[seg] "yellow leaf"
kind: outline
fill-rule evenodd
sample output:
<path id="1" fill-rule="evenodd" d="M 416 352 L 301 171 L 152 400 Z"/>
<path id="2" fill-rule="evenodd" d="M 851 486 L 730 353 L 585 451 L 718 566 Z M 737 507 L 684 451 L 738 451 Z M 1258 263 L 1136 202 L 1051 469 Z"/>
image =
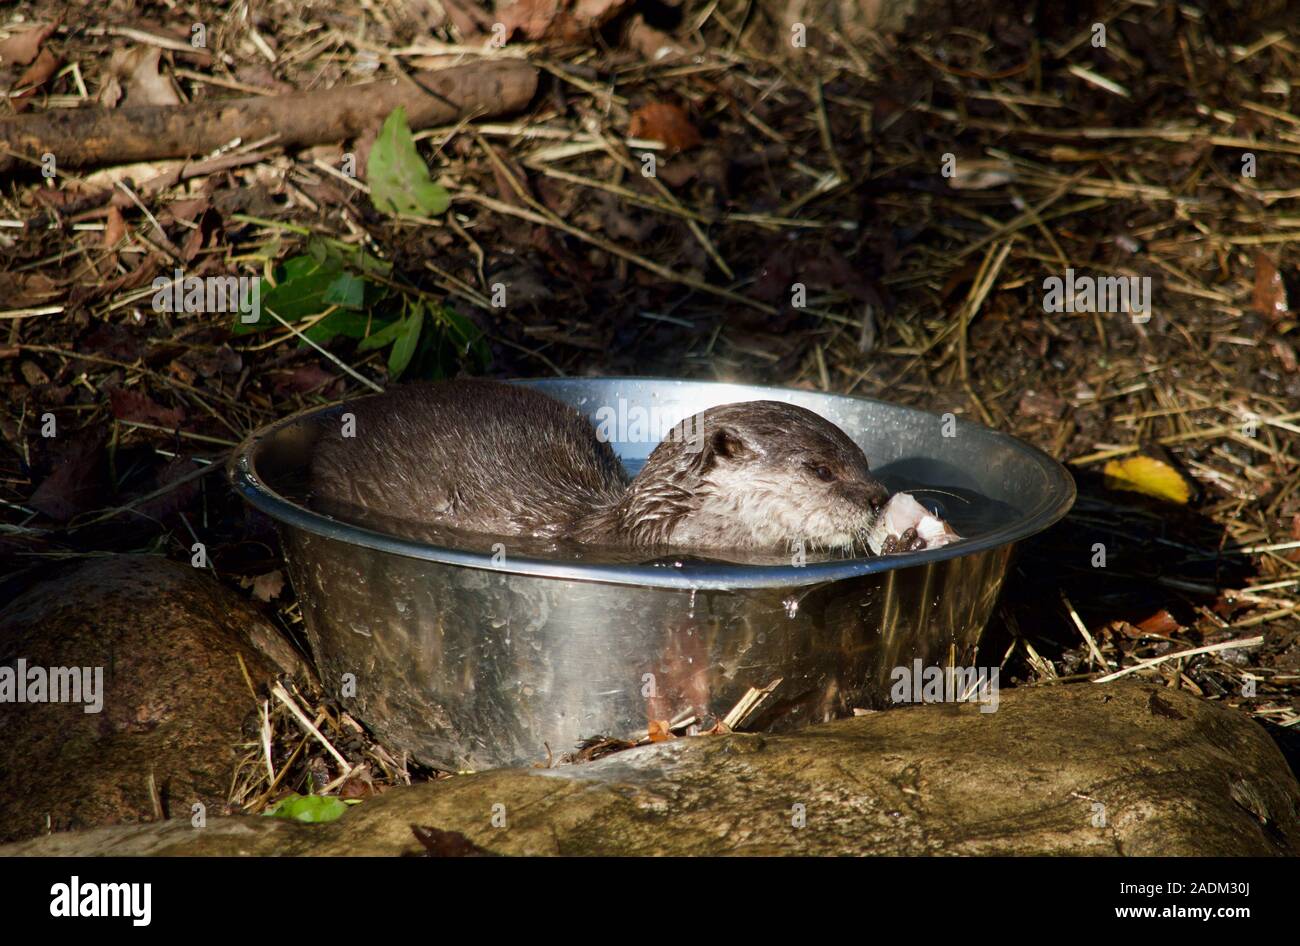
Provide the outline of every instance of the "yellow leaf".
<path id="1" fill-rule="evenodd" d="M 1136 455 L 1109 461 L 1104 468 L 1105 486 L 1110 489 L 1133 491 L 1165 501 L 1183 505 L 1187 504 L 1193 493 L 1192 486 L 1179 471 L 1164 461 L 1150 456 Z"/>

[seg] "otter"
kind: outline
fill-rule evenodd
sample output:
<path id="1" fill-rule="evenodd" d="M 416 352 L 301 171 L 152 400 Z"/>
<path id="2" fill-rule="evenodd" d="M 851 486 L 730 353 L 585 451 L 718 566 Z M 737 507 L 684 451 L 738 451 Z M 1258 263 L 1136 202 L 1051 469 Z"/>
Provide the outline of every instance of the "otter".
<path id="1" fill-rule="evenodd" d="M 870 473 L 864 452 L 841 430 L 809 409 L 767 399 L 712 407 L 679 423 L 651 453 L 642 470 L 630 481 L 611 448 L 579 411 L 531 388 L 484 380 L 409 383 L 344 405 L 355 418 L 355 437 L 344 437 L 341 423 L 331 423 L 316 445 L 309 471 L 310 500 L 320 509 L 344 519 L 368 518 L 485 533 L 597 544 L 755 550 L 797 546 L 846 551 L 864 542 L 890 494 Z"/>

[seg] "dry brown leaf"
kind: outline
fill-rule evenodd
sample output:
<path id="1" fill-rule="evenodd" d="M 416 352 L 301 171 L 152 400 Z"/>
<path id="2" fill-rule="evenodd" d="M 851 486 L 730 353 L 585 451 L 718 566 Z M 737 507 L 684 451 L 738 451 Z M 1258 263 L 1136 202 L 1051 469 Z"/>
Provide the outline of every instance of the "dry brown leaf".
<path id="1" fill-rule="evenodd" d="M 156 474 L 157 488 L 163 491 L 135 507 L 139 515 L 155 520 L 159 520 L 189 507 L 200 496 L 201 483 L 192 476 L 199 465 L 192 459 L 178 456 L 166 463 Z"/>
<path id="2" fill-rule="evenodd" d="M 180 248 L 180 256 L 187 263 L 192 262 L 202 249 L 204 238 L 203 231 L 199 228 L 195 228 L 189 231 L 184 242 Z"/>
<path id="3" fill-rule="evenodd" d="M 132 106 L 146 105 L 171 106 L 180 104 L 180 100 L 170 81 L 160 70 L 161 51 L 158 47 L 139 46 L 115 51 L 110 59 L 109 71 L 125 83 L 127 105 Z"/>
<path id="4" fill-rule="evenodd" d="M 31 104 L 30 99 L 43 84 L 57 72 L 61 60 L 47 49 L 42 48 L 35 61 L 22 73 L 14 88 L 26 90 L 11 96 L 11 102 L 15 111 L 20 112 L 24 110 Z"/>
<path id="5" fill-rule="evenodd" d="M 630 137 L 661 141 L 669 153 L 683 151 L 701 144 L 701 136 L 686 114 L 679 106 L 669 103 L 651 103 L 636 110 L 631 117 L 629 131 Z"/>
<path id="6" fill-rule="evenodd" d="M 506 29 L 507 36 L 517 36 L 530 40 L 542 40 L 575 41 L 583 38 L 618 15 L 631 0 L 516 0 L 499 11 L 500 20 Z"/>
<path id="7" fill-rule="evenodd" d="M 1290 311 L 1284 282 L 1276 264 L 1270 255 L 1263 251 L 1258 251 L 1255 258 L 1255 280 L 1252 306 L 1254 310 L 1266 316 L 1273 321 L 1278 321 Z"/>
<path id="8" fill-rule="evenodd" d="M 1063 414 L 1067 406 L 1063 399 L 1050 391 L 1040 391 L 1031 389 L 1024 392 L 1018 404 L 1017 410 L 1020 415 L 1032 417 L 1037 417 L 1047 420 L 1058 420 Z"/>
<path id="9" fill-rule="evenodd" d="M 1300 514 L 1292 514 L 1290 530 L 1290 538 L 1296 541 L 1300 541 Z M 1285 554 L 1288 561 L 1296 562 L 1300 561 L 1300 548 L 1290 550 Z"/>
<path id="10" fill-rule="evenodd" d="M 244 364 L 243 358 L 226 343 L 212 349 L 194 349 L 185 356 L 187 362 L 205 378 L 210 378 L 220 374 L 237 375 L 243 370 Z"/>
<path id="11" fill-rule="evenodd" d="M 23 360 L 20 365 L 20 372 L 25 382 L 32 387 L 48 384 L 50 380 L 48 376 L 40 366 L 36 362 L 29 360 Z"/>
<path id="12" fill-rule="evenodd" d="M 109 392 L 111 410 L 115 418 L 132 422 L 152 424 L 168 428 L 177 428 L 185 419 L 185 411 L 181 408 L 164 408 L 147 395 L 133 390 L 122 388 L 114 388 Z"/>
<path id="13" fill-rule="evenodd" d="M 125 326 L 117 323 L 100 322 L 86 335 L 82 338 L 80 343 L 82 350 L 126 362 L 132 362 L 144 355 L 145 344 L 132 330 Z"/>
<path id="14" fill-rule="evenodd" d="M 643 16 L 638 14 L 633 18 L 626 35 L 627 44 L 651 62 L 658 62 L 686 55 L 687 50 L 670 35 L 647 24 Z"/>
<path id="15" fill-rule="evenodd" d="M 476 4 L 467 0 L 441 0 L 441 5 L 452 25 L 456 28 L 462 39 L 467 39 L 490 32 L 493 24 L 493 18 Z"/>
<path id="16" fill-rule="evenodd" d="M 28 499 L 27 505 L 60 522 L 66 522 L 79 513 L 95 507 L 102 491 L 103 483 L 103 437 L 101 432 L 69 436 L 57 446 L 58 455 L 51 471 Z"/>
<path id="17" fill-rule="evenodd" d="M 1141 637 L 1142 632 L 1132 624 L 1121 619 L 1117 619 L 1107 624 L 1103 631 L 1107 635 L 1118 634 L 1131 639 L 1135 640 Z"/>
<path id="18" fill-rule="evenodd" d="M 191 384 L 198 378 L 197 373 L 188 366 L 177 360 L 174 359 L 168 363 L 167 370 L 170 375 L 176 378 L 186 385 Z"/>
<path id="19" fill-rule="evenodd" d="M 123 81 L 128 80 L 147 50 L 145 46 L 118 47 L 112 51 L 107 65 L 106 74 Z"/>
<path id="20" fill-rule="evenodd" d="M 284 577 L 281 571 L 277 569 L 271 572 L 256 576 L 251 583 L 253 597 L 259 601 L 268 602 L 278 597 L 282 592 L 284 585 Z"/>
<path id="21" fill-rule="evenodd" d="M 127 225 L 121 212 L 117 207 L 110 204 L 107 209 L 103 242 L 103 247 L 111 249 L 127 234 Z"/>
<path id="22" fill-rule="evenodd" d="M 1135 624 L 1143 633 L 1167 636 L 1179 630 L 1182 626 L 1165 608 L 1160 610 Z"/>
<path id="23" fill-rule="evenodd" d="M 500 11 L 501 19 L 508 36 L 519 35 L 526 39 L 537 40 L 545 37 L 560 38 L 555 36 L 565 25 L 567 18 L 562 16 L 561 7 L 561 0 L 517 0 Z"/>
<path id="24" fill-rule="evenodd" d="M 170 81 L 160 70 L 161 49 L 154 47 L 143 57 L 127 84 L 127 93 L 129 104 L 137 105 L 174 106 L 182 103 Z"/>
<path id="25" fill-rule="evenodd" d="M 1288 342 L 1281 339 L 1272 339 L 1269 344 L 1272 351 L 1282 364 L 1287 374 L 1295 374 L 1300 367 L 1300 362 L 1297 358 L 1297 354 L 1294 347 Z"/>
<path id="26" fill-rule="evenodd" d="M 98 95 L 98 103 L 103 107 L 109 109 L 115 108 L 122 97 L 123 93 L 119 80 L 114 76 L 110 75 L 105 79 Z"/>
<path id="27" fill-rule="evenodd" d="M 268 377 L 276 394 L 303 394 L 310 393 L 338 381 L 338 376 L 325 370 L 314 363 L 310 363 L 296 368 L 269 372 Z"/>
<path id="28" fill-rule="evenodd" d="M 35 27 L 13 35 L 0 42 L 0 64 L 28 65 L 36 58 L 44 42 L 58 28 L 59 20 L 52 23 Z"/>
<path id="29" fill-rule="evenodd" d="M 598 25 L 607 22 L 627 4 L 627 0 L 571 0 L 572 15 L 581 22 Z"/>
<path id="30" fill-rule="evenodd" d="M 0 297 L 8 306 L 19 308 L 41 305 L 63 294 L 67 283 L 60 283 L 44 273 L 32 273 L 28 274 L 0 274 Z"/>

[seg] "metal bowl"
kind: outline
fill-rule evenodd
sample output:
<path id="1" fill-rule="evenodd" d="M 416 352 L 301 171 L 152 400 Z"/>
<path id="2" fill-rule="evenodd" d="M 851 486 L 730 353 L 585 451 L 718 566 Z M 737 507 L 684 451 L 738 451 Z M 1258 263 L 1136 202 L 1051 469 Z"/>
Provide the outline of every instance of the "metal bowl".
<path id="1" fill-rule="evenodd" d="M 1064 517 L 1075 499 L 1074 481 L 1058 462 L 1011 436 L 959 420 L 869 399 L 756 386 L 634 378 L 522 381 L 600 420 L 620 413 L 633 424 L 609 424 L 610 443 L 629 469 L 638 469 L 666 424 L 717 404 L 756 399 L 784 400 L 815 411 L 838 425 L 863 448 L 876 474 L 892 488 L 919 484 L 984 495 L 1001 513 L 962 541 L 940 549 L 887 556 L 756 565 L 692 559 L 600 562 L 520 553 L 486 543 L 455 548 L 410 540 L 330 518 L 286 497 L 280 484 L 300 480 L 322 422 L 337 423 L 338 405 L 293 416 L 256 432 L 235 452 L 227 471 L 245 500 L 279 523 L 290 574 L 324 685 L 389 744 L 437 767 L 458 770 L 533 763 L 570 750 L 585 737 L 644 737 L 649 721 L 722 718 L 751 690 L 781 681 L 746 728 L 787 729 L 886 704 L 895 666 L 974 666 L 979 638 L 999 593 L 1014 544 Z M 637 412 L 654 408 L 662 422 L 648 431 L 635 426 Z"/>

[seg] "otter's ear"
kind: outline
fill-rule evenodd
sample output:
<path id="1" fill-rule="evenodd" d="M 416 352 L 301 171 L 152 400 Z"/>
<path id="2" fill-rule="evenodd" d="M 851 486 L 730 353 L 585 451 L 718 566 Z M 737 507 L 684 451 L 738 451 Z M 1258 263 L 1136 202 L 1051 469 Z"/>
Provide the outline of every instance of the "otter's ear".
<path id="1" fill-rule="evenodd" d="M 734 429 L 727 427 L 720 427 L 709 434 L 704 440 L 698 453 L 695 464 L 696 472 L 702 475 L 708 472 L 716 466 L 719 460 L 740 460 L 749 456 L 752 452 L 741 437 Z"/>

